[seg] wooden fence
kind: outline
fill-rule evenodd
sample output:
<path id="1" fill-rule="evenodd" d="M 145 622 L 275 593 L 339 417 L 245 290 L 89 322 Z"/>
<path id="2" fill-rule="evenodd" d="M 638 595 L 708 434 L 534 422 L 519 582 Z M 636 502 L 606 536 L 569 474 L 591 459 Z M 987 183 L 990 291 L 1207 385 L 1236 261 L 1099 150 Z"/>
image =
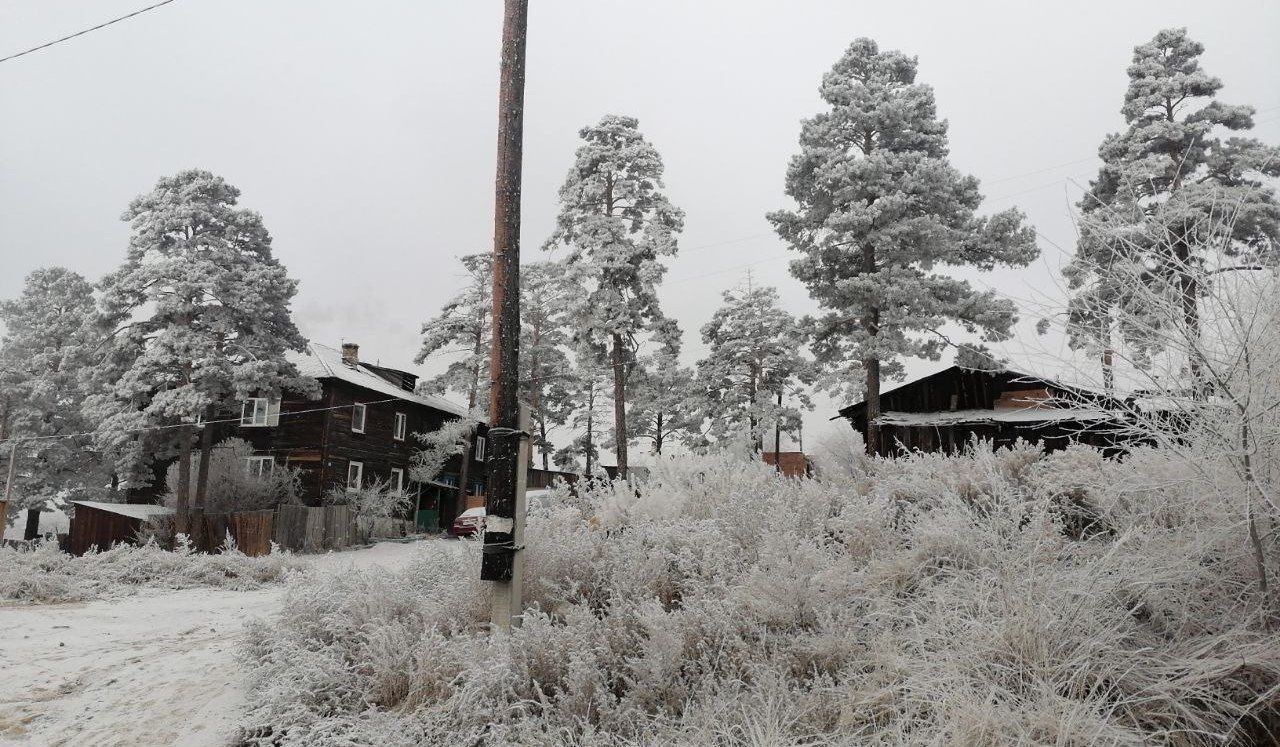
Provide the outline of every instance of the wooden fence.
<path id="1" fill-rule="evenodd" d="M 413 522 L 392 519 L 360 520 L 349 506 L 310 507 L 299 505 L 283 505 L 275 510 L 203 514 L 203 526 L 188 532 L 199 550 L 210 553 L 219 552 L 229 535 L 239 550 L 247 555 L 256 556 L 270 554 L 272 542 L 284 549 L 300 553 L 310 553 L 341 549 L 366 542 L 371 538 L 402 537 L 413 531 Z M 109 520 L 119 520 L 120 526 L 89 522 L 95 510 L 87 506 L 77 506 L 77 517 L 72 526 L 72 536 L 84 535 L 79 543 L 71 542 L 66 549 L 80 555 L 92 545 L 108 547 L 119 542 L 135 542 L 144 520 L 100 512 Z"/>

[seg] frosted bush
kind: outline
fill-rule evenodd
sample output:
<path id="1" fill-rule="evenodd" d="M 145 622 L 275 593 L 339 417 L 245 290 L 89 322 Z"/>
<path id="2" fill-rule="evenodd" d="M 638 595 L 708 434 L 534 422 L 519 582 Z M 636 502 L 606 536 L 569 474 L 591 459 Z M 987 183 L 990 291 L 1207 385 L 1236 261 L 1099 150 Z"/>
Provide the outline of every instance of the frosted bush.
<path id="1" fill-rule="evenodd" d="M 487 632 L 488 590 L 476 577 L 478 544 L 465 541 L 456 555 L 425 555 L 404 571 L 372 570 L 289 585 L 283 614 L 251 627 L 245 654 L 255 686 L 245 740 L 251 744 L 803 745 L 886 744 L 1245 744 L 1262 741 L 1262 724 L 1274 724 L 1280 680 L 1280 639 L 1263 621 L 1276 611 L 1257 594 L 1248 547 L 1201 470 L 1180 469 L 1152 450 L 1115 463 L 1083 448 L 1045 456 L 1023 445 L 997 451 L 979 445 L 963 456 L 924 455 L 866 462 L 859 471 L 811 480 L 782 480 L 769 467 L 726 455 L 657 463 L 642 485 L 601 484 L 529 518 L 524 624 L 509 635 Z M 1085 531 L 1068 506 L 1080 509 L 1106 530 Z"/>
<path id="2" fill-rule="evenodd" d="M 66 602 L 125 595 L 143 588 L 178 589 L 213 587 L 246 590 L 281 581 L 289 571 L 301 568 L 301 563 L 288 554 L 275 551 L 263 557 L 248 557 L 229 544 L 219 555 L 197 554 L 189 543 L 180 542 L 177 551 L 164 550 L 152 542 L 139 546 L 122 544 L 105 551 L 92 551 L 82 556 L 74 556 L 60 551 L 55 544 L 44 544 L 31 551 L 0 547 L 0 600 L 35 603 Z"/>

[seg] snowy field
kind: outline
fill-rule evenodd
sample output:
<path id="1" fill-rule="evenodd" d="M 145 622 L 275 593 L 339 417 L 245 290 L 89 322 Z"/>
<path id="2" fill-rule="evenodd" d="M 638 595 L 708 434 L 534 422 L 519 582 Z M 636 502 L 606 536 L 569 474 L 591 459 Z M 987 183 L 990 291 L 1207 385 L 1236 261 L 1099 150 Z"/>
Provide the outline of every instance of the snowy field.
<path id="1" fill-rule="evenodd" d="M 171 591 L 148 589 L 131 596 L 80 603 L 0 607 L 0 671 L 0 745 L 227 745 L 235 734 L 245 707 L 244 671 L 234 652 L 247 619 L 277 613 L 284 589 L 280 585 L 258 590 L 194 589 Z M 412 543 L 383 543 L 372 547 L 314 556 L 301 556 L 312 571 L 322 576 L 354 568 L 397 567 L 419 552 L 448 552 L 450 541 L 437 540 Z"/>

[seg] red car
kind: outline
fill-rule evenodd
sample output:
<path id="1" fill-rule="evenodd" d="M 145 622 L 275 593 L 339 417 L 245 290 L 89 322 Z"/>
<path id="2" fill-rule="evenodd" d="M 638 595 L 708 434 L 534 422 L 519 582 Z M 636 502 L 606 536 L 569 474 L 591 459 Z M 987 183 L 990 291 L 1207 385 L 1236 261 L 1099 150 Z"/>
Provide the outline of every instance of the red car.
<path id="1" fill-rule="evenodd" d="M 478 507 L 465 510 L 455 520 L 447 532 L 456 537 L 468 537 L 484 531 L 485 525 L 486 511 L 485 507 Z M 527 491 L 526 495 L 527 507 L 527 512 L 535 512 L 548 508 L 551 504 L 552 489 L 535 489 Z"/>
<path id="2" fill-rule="evenodd" d="M 448 532 L 455 537 L 465 537 L 472 536 L 484 530 L 486 513 L 485 507 L 477 507 L 466 510 L 457 516 Z"/>

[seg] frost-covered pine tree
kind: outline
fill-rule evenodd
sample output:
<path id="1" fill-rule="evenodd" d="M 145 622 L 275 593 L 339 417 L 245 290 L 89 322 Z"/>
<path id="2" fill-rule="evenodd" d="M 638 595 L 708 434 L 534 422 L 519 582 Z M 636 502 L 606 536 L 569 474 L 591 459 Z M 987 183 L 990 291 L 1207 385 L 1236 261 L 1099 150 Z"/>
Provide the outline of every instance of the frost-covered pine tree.
<path id="1" fill-rule="evenodd" d="M 601 447 L 611 441 L 602 425 L 609 417 L 613 377 L 602 346 L 588 341 L 577 341 L 573 349 L 576 364 L 571 378 L 563 381 L 569 400 L 574 403 L 569 423 L 577 432 L 569 445 L 556 451 L 552 459 L 559 468 L 572 471 L 582 468 L 582 474 L 590 476 L 599 470 L 599 458 Z"/>
<path id="2" fill-rule="evenodd" d="M 431 393 L 459 392 L 465 396 L 470 419 L 479 420 L 488 409 L 490 391 L 488 377 L 492 339 L 492 304 L 493 256 L 489 253 L 478 253 L 460 258 L 466 274 L 463 289 L 442 307 L 440 313 L 422 325 L 423 344 L 414 360 L 419 364 L 439 353 L 464 353 L 463 357 L 452 360 L 443 373 L 419 383 L 419 390 Z M 457 498 L 459 506 L 465 502 L 469 483 L 469 468 L 475 433 L 468 432 L 462 455 Z"/>
<path id="3" fill-rule="evenodd" d="M 65 490 L 77 494 L 102 492 L 109 479 L 88 437 L 81 435 L 90 429 L 83 413 L 85 373 L 97 343 L 94 331 L 95 301 L 92 284 L 80 275 L 58 266 L 34 271 L 27 276 L 19 297 L 0 303 L 0 322 L 5 330 L 0 342 L 0 401 L 5 404 L 0 426 L 0 440 L 17 439 L 15 476 L 10 511 L 24 506 L 37 517 L 46 500 Z M 0 451 L 6 467 L 11 451 L 7 443 Z"/>
<path id="4" fill-rule="evenodd" d="M 305 350 L 306 342 L 291 319 L 290 302 L 298 287 L 272 253 L 271 238 L 258 212 L 236 206 L 240 191 L 209 171 L 190 170 L 160 179 L 153 190 L 134 199 L 122 219 L 130 222 L 131 234 L 125 262 L 101 282 L 102 323 L 107 327 L 103 369 L 112 375 L 88 401 L 101 441 L 128 458 L 142 461 L 175 449 L 179 457 L 178 512 L 200 507 L 207 481 L 207 467 L 197 475 L 195 496 L 190 496 L 191 451 L 196 431 L 201 430 L 202 466 L 210 463 L 211 431 L 197 425 L 221 412 L 239 412 L 236 403 L 253 395 L 279 396 L 286 389 L 318 397 L 318 382 L 300 377 L 285 352 Z M 121 441 L 133 441 L 133 452 L 121 448 Z"/>
<path id="5" fill-rule="evenodd" d="M 1187 337 L 1198 338 L 1201 324 L 1198 302 L 1207 293 L 1216 273 L 1274 264 L 1280 228 L 1280 204 L 1266 178 L 1280 176 L 1280 149 L 1247 137 L 1222 137 L 1223 131 L 1242 132 L 1253 128 L 1253 107 L 1225 104 L 1213 98 L 1224 84 L 1199 67 L 1204 46 L 1189 37 L 1185 27 L 1161 30 L 1151 41 L 1135 48 L 1122 112 L 1128 129 L 1106 137 L 1098 150 L 1103 166 L 1078 205 L 1081 218 L 1077 254 L 1065 272 L 1072 291 L 1067 328 L 1074 346 L 1101 353 L 1105 382 L 1110 386 L 1113 333 L 1133 349 L 1129 358 L 1140 362 L 1150 355 L 1151 330 L 1176 324 Z M 1168 318 L 1152 301 L 1151 289 L 1172 295 L 1180 303 L 1180 318 Z M 1185 361 L 1194 387 L 1204 384 L 1200 361 L 1193 357 Z M 1207 260 L 1221 244 L 1230 262 L 1211 267 Z M 1130 278 L 1138 278 L 1145 287 L 1136 293 Z M 1141 322 L 1117 326 L 1115 318 Z"/>
<path id="6" fill-rule="evenodd" d="M 584 143 L 576 152 L 575 161 L 559 194 L 560 208 L 556 229 L 543 248 L 567 247 L 564 263 L 571 270 L 571 281 L 581 287 L 571 316 L 578 338 L 589 338 L 607 350 L 613 385 L 615 444 L 619 476 L 625 476 L 627 469 L 626 373 L 633 360 L 639 337 L 664 322 L 655 290 L 666 270 L 660 258 L 677 253 L 677 234 L 683 227 L 683 212 L 671 204 L 663 192 L 663 164 L 658 152 L 639 131 L 634 117 L 607 115 L 597 124 L 579 131 Z"/>
<path id="7" fill-rule="evenodd" d="M 422 345 L 413 362 L 420 364 L 438 354 L 463 353 L 462 357 L 452 359 L 444 372 L 418 384 L 421 391 L 437 394 L 453 391 L 466 397 L 468 412 L 487 413 L 489 396 L 488 377 L 490 349 L 492 338 L 492 275 L 493 259 L 491 253 L 478 253 L 460 258 L 466 274 L 462 289 L 442 307 L 440 312 L 422 325 Z"/>
<path id="8" fill-rule="evenodd" d="M 937 117 L 932 87 L 916 82 L 917 60 L 896 51 L 880 51 L 873 39 L 857 39 L 824 78 L 819 93 L 831 108 L 802 123 L 799 154 L 792 159 L 786 177 L 786 190 L 799 206 L 768 215 L 779 235 L 803 256 L 791 263 L 791 273 L 803 282 L 826 313 L 813 322 L 814 353 L 824 372 L 821 387 L 850 398 L 864 393 L 870 420 L 867 450 L 878 451 L 879 392 L 883 378 L 901 378 L 903 356 L 937 359 L 944 344 L 934 333 L 945 323 L 956 323 L 987 340 L 1006 339 L 1016 317 L 1014 305 L 989 291 L 977 292 L 969 283 L 935 271 L 946 264 L 988 270 L 999 264 L 1022 267 L 1038 256 L 1033 232 L 1014 208 L 988 216 L 976 215 L 982 199 L 977 178 L 962 175 L 948 163 L 947 123 Z"/>
<path id="9" fill-rule="evenodd" d="M 628 425 L 633 439 L 648 441 L 652 455 L 661 455 L 672 442 L 693 446 L 700 444 L 706 404 L 697 386 L 694 370 L 679 363 L 679 349 L 664 346 L 651 356 L 647 356 L 632 373 L 631 386 L 631 408 Z"/>
<path id="10" fill-rule="evenodd" d="M 573 377 L 572 364 L 566 350 L 571 341 L 570 316 L 575 289 L 566 282 L 565 266 L 556 262 L 542 262 L 523 265 L 520 272 L 521 292 L 520 392 L 522 400 L 528 403 L 533 427 L 535 431 L 533 445 L 541 455 L 543 469 L 550 469 L 550 459 L 555 450 L 548 434 L 567 423 L 576 404 L 567 384 Z"/>
<path id="11" fill-rule="evenodd" d="M 800 410 L 786 401 L 809 407 L 809 400 L 805 384 L 812 381 L 812 365 L 802 354 L 804 335 L 796 318 L 780 307 L 776 288 L 754 284 L 749 277 L 743 286 L 723 292 L 723 304 L 701 331 L 702 339 L 708 350 L 706 357 L 698 362 L 698 380 L 708 401 L 709 435 L 718 440 L 728 440 L 740 434 L 747 434 L 757 450 L 763 450 L 764 431 L 778 426 L 782 432 L 793 432 L 800 426 Z"/>

